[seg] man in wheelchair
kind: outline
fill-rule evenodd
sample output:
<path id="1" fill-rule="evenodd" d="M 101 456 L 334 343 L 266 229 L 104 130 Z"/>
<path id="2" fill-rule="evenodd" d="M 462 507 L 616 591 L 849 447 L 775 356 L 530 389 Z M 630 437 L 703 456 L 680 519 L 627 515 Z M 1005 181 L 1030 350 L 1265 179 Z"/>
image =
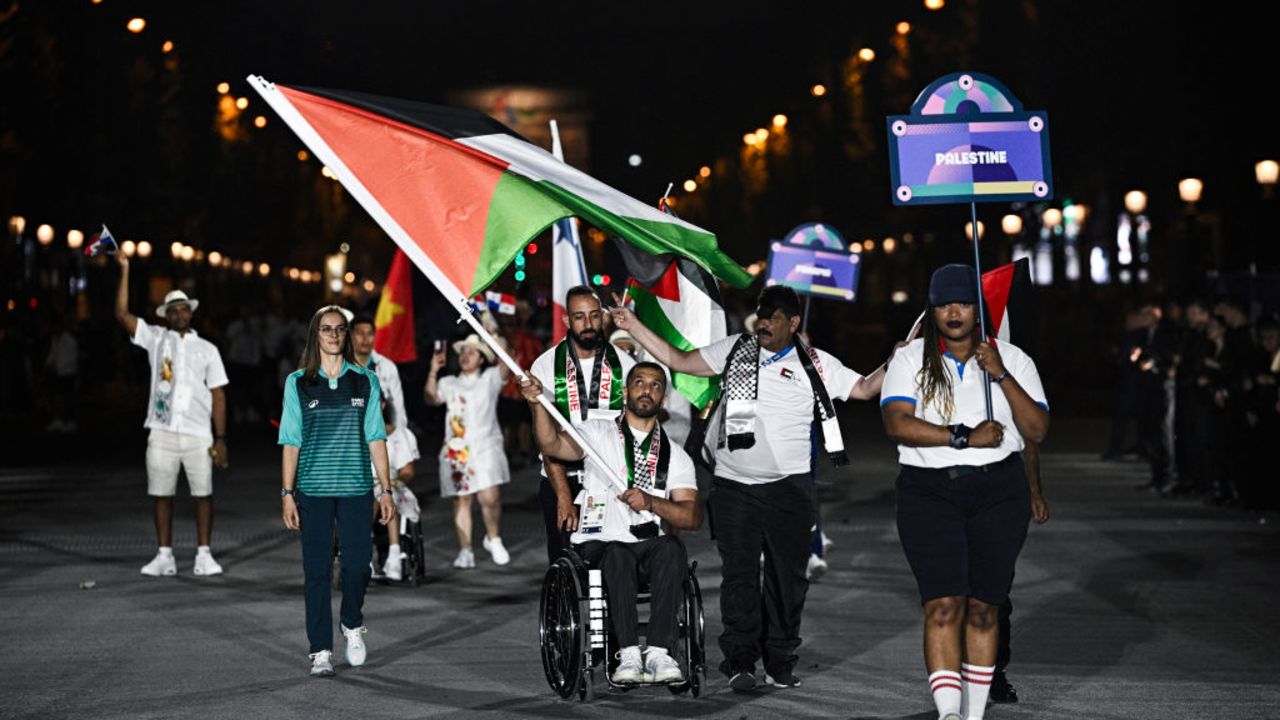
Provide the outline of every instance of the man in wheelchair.
<path id="1" fill-rule="evenodd" d="M 677 529 L 697 529 L 702 522 L 693 463 L 685 451 L 668 438 L 656 418 L 665 401 L 668 384 L 666 371 L 654 362 L 640 362 L 631 369 L 624 382 L 624 413 L 613 420 L 591 420 L 576 427 L 585 440 L 628 483 L 625 489 L 590 457 L 586 459 L 582 490 L 575 502 L 579 516 L 570 520 L 571 544 L 586 563 L 601 570 L 608 600 L 608 612 L 619 647 L 618 664 L 612 678 L 614 683 L 656 682 L 677 683 L 684 679 L 679 663 L 670 655 L 677 642 L 677 623 L 687 565 L 685 549 L 676 537 L 663 533 L 662 521 Z M 584 450 L 557 424 L 537 400 L 543 391 L 540 382 L 530 374 L 521 380 L 521 391 L 532 407 L 536 439 L 544 455 L 573 462 L 584 458 Z M 638 572 L 648 573 L 650 588 L 650 618 L 644 654 L 639 644 L 637 610 Z"/>

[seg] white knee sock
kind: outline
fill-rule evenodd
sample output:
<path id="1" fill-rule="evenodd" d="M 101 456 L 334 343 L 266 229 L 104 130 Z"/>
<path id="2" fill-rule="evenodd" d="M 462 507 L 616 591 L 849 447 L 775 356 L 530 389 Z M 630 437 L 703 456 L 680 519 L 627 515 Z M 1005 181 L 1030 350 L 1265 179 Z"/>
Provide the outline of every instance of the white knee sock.
<path id="1" fill-rule="evenodd" d="M 389 544 L 388 549 L 388 555 L 396 555 L 401 553 L 401 548 L 399 544 Z"/>
<path id="2" fill-rule="evenodd" d="M 959 713 L 961 704 L 962 690 L 961 674 L 950 670 L 939 670 L 929 675 L 930 688 L 940 719 L 951 713 Z"/>
<path id="3" fill-rule="evenodd" d="M 966 720 L 982 720 L 983 718 L 995 667 L 991 666 L 980 666 L 962 662 L 962 673 L 965 703 L 967 711 Z"/>

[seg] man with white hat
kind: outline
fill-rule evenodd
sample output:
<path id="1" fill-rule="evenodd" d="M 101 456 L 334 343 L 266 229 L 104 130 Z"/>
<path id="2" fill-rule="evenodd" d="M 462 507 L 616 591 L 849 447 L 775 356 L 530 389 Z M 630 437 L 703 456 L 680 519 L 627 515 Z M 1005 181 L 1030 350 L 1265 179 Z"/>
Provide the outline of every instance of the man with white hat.
<path id="1" fill-rule="evenodd" d="M 200 577 L 223 573 L 210 551 L 213 515 L 212 496 L 212 463 L 225 469 L 229 461 L 226 443 L 226 401 L 224 387 L 229 383 L 219 351 L 213 344 L 197 336 L 190 324 L 192 314 L 200 303 L 179 290 L 169 292 L 155 314 L 166 321 L 163 330 L 128 312 L 128 260 L 121 252 L 115 254 L 122 271 L 116 298 L 115 316 L 129 333 L 134 344 L 148 351 L 151 370 L 149 407 L 145 425 L 150 431 L 146 460 L 149 495 L 154 498 L 155 524 L 159 548 L 155 558 L 140 569 L 143 575 L 158 577 L 178 574 L 172 547 L 172 514 L 179 470 L 184 469 L 196 507 L 198 546 L 192 573 Z"/>

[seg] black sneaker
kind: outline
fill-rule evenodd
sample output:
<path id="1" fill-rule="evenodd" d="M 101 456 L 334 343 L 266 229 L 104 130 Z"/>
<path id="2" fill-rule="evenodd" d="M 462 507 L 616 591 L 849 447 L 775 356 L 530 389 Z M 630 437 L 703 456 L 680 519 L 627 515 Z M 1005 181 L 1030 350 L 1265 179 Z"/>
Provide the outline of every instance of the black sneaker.
<path id="1" fill-rule="evenodd" d="M 1018 698 L 1015 688 L 1011 685 L 1002 669 L 997 669 L 994 673 L 989 693 L 989 697 L 992 703 L 1001 704 L 1012 704 L 1018 702 Z"/>
<path id="2" fill-rule="evenodd" d="M 719 668 L 720 672 L 729 678 L 730 688 L 736 692 L 748 692 L 754 689 L 757 685 L 757 681 L 754 672 L 754 667 L 733 667 L 727 659 L 720 663 Z"/>
<path id="3" fill-rule="evenodd" d="M 765 683 L 770 686 L 782 688 L 797 687 L 801 686 L 801 680 L 790 671 L 785 669 L 770 673 L 766 673 L 765 678 Z"/>

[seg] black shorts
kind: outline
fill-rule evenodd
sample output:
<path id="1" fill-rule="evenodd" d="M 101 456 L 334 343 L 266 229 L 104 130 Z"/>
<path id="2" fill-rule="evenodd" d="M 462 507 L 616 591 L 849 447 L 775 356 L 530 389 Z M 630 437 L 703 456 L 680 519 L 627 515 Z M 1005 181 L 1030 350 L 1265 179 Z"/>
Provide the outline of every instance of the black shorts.
<path id="1" fill-rule="evenodd" d="M 897 481 L 897 522 L 900 541 L 916 579 L 922 602 L 943 597 L 971 597 L 993 605 L 1001 605 L 1010 591 L 1016 560 L 1026 538 L 1031 515 L 1029 486 L 1020 453 L 1014 453 L 1004 460 L 981 468 L 958 467 L 937 470 L 903 465 Z"/>

